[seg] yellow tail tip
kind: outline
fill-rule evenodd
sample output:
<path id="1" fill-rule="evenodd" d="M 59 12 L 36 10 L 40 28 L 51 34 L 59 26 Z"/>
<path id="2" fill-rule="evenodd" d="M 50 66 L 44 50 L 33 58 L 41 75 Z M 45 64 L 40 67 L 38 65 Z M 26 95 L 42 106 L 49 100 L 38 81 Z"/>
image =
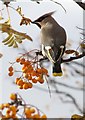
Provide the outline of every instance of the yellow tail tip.
<path id="1" fill-rule="evenodd" d="M 53 76 L 62 76 L 63 75 L 62 72 L 60 73 L 53 73 Z"/>

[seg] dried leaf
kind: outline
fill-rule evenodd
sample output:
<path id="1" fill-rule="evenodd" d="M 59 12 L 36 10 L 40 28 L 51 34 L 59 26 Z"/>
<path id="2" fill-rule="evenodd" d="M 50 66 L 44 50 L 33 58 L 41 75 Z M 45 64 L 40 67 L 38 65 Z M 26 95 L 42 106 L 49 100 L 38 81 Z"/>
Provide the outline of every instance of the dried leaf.
<path id="1" fill-rule="evenodd" d="M 75 55 L 79 55 L 79 52 L 74 50 L 66 50 L 65 53 L 67 54 L 71 54 L 75 53 Z"/>
<path id="2" fill-rule="evenodd" d="M 15 10 L 22 16 L 22 12 L 21 7 L 17 6 L 19 7 Z"/>
<path id="3" fill-rule="evenodd" d="M 74 50 L 66 50 L 65 53 L 68 54 L 72 54 L 76 51 Z"/>
<path id="4" fill-rule="evenodd" d="M 22 18 L 20 24 L 21 25 L 25 24 L 26 25 L 30 24 L 31 21 L 32 23 L 31 19 L 23 17 Z"/>
<path id="5" fill-rule="evenodd" d="M 4 43 L 8 41 L 12 36 L 12 34 L 8 34 L 10 35 L 5 39 L 2 41 Z"/>
<path id="6" fill-rule="evenodd" d="M 77 57 L 79 54 L 79 53 L 80 52 L 76 51 L 74 52 Z"/>
<path id="7" fill-rule="evenodd" d="M 8 45 L 8 47 L 9 47 L 13 46 L 14 48 L 18 47 L 18 44 L 16 43 L 22 43 L 23 40 L 27 39 L 31 41 L 32 41 L 32 38 L 29 36 L 25 34 L 27 33 L 22 33 L 15 30 L 11 28 L 10 23 L 9 25 L 10 21 L 9 19 L 7 22 L 6 20 L 6 22 L 1 24 L 0 22 L 0 29 L 2 32 L 6 32 L 8 35 L 8 36 L 5 40 L 1 41 L 5 44 L 3 45 Z"/>
<path id="8" fill-rule="evenodd" d="M 14 48 L 18 48 L 18 43 L 17 45 L 16 40 L 13 45 Z"/>

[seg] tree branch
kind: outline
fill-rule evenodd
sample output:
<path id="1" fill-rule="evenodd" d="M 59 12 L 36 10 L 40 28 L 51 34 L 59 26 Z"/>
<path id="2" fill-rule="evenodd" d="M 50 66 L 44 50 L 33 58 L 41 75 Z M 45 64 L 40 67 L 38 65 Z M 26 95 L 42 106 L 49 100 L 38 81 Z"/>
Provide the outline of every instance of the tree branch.
<path id="1" fill-rule="evenodd" d="M 85 3 L 81 2 L 77 2 L 74 0 L 84 11 L 85 9 Z"/>
<path id="2" fill-rule="evenodd" d="M 75 62 L 77 61 L 72 61 L 72 63 L 78 65 L 82 67 L 85 67 L 85 65 L 83 63 Z M 65 64 L 70 64 L 68 63 L 67 63 Z"/>
<path id="3" fill-rule="evenodd" d="M 70 62 L 77 59 L 83 58 L 85 56 L 85 52 L 81 53 L 80 55 L 73 57 L 71 57 L 67 59 L 62 59 L 61 63 L 65 63 Z M 43 60 L 47 60 L 49 59 L 45 57 L 40 59 L 38 59 L 40 60 L 36 62 L 38 62 L 45 61 Z"/>
<path id="4" fill-rule="evenodd" d="M 77 103 L 74 97 L 68 93 L 56 90 L 56 93 L 62 94 L 70 98 L 71 100 L 72 98 L 72 102 L 81 113 L 83 113 L 83 112 Z M 70 101 L 70 103 L 71 103 L 71 102 Z"/>
<path id="5" fill-rule="evenodd" d="M 62 63 L 69 62 L 70 62 L 77 59 L 83 58 L 85 55 L 84 51 L 83 53 L 75 57 L 71 57 L 67 59 L 62 59 Z"/>
<path id="6" fill-rule="evenodd" d="M 51 84 L 53 81 L 55 84 L 69 88 L 73 90 L 74 88 L 74 90 L 78 90 L 83 91 L 84 90 L 85 92 L 85 89 L 83 88 L 74 87 L 60 82 L 58 82 L 54 80 L 49 80 Z"/>
<path id="7" fill-rule="evenodd" d="M 70 94 L 66 92 L 60 91 L 56 89 L 55 90 L 51 90 L 51 93 L 61 94 L 66 96 L 70 98 L 72 101 L 69 101 L 69 103 L 73 103 L 78 110 L 82 113 L 83 113 L 83 112 L 77 103 L 74 97 Z M 47 92 L 49 91 L 45 89 L 38 86 L 33 86 L 36 88 L 43 91 Z M 67 103 L 67 102 L 66 101 L 66 103 Z"/>

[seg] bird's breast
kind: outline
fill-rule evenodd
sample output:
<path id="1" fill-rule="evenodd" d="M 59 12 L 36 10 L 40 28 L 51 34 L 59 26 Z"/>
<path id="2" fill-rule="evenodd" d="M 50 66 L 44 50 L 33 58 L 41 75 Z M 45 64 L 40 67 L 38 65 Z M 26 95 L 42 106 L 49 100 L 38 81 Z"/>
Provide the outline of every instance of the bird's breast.
<path id="1" fill-rule="evenodd" d="M 49 36 L 47 32 L 47 35 L 45 32 L 45 34 L 41 32 L 40 36 L 41 40 L 41 44 L 43 44 L 45 46 L 52 46 L 53 45 L 53 41 L 54 41 L 52 37 L 50 35 Z"/>

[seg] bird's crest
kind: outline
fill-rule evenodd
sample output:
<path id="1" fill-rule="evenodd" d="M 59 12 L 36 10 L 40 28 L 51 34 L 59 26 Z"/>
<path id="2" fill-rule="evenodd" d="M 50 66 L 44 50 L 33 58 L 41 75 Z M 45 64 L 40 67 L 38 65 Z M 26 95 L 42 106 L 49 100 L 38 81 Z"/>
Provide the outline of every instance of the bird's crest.
<path id="1" fill-rule="evenodd" d="M 57 11 L 53 11 L 48 13 L 47 13 L 41 16 L 42 17 L 47 17 L 52 15 Z"/>
<path id="2" fill-rule="evenodd" d="M 56 11 L 52 11 L 52 12 L 47 13 L 43 15 L 36 20 L 31 23 L 33 23 L 40 22 L 45 19 L 45 18 L 50 16 L 54 14 Z"/>

